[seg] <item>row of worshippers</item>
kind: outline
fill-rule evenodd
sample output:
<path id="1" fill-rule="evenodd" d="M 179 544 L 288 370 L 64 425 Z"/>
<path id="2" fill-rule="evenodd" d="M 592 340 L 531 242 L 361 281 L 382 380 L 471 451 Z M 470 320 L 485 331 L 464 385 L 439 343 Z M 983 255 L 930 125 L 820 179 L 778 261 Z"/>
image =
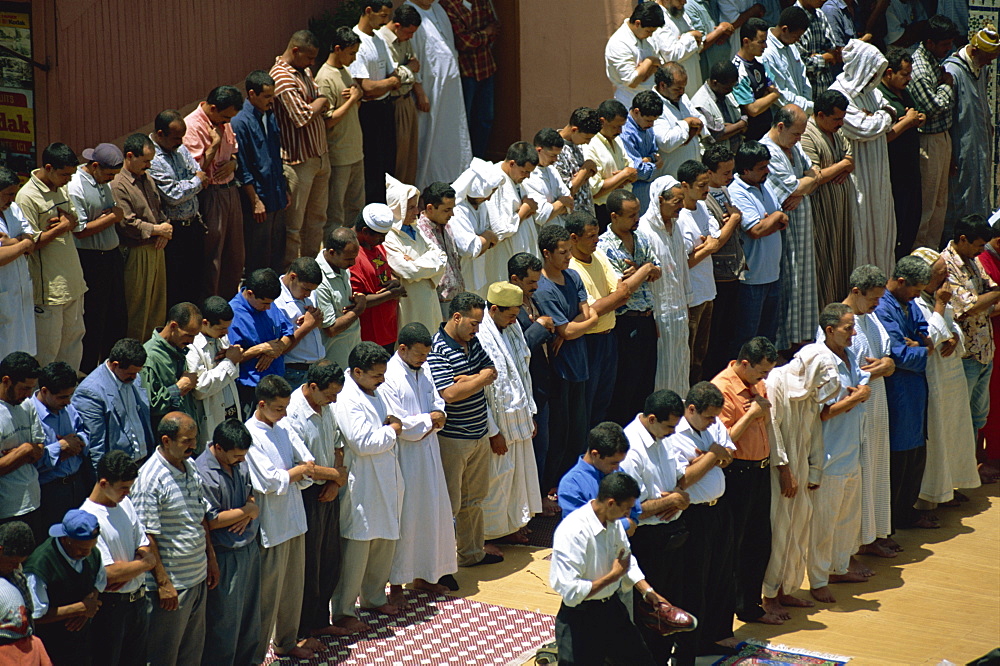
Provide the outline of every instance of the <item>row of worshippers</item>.
<path id="1" fill-rule="evenodd" d="M 993 194 L 990 149 L 994 129 L 987 94 L 990 65 L 1000 54 L 1000 37 L 990 24 L 969 35 L 944 13 L 909 21 L 906 30 L 893 28 L 880 49 L 872 44 L 872 30 L 833 30 L 843 2 L 802 0 L 764 21 L 764 6 L 746 1 L 719 9 L 727 20 L 705 23 L 692 17 L 702 12 L 704 3 L 661 0 L 640 3 L 609 40 L 605 52 L 606 71 L 618 100 L 627 106 L 646 91 L 654 92 L 665 110 L 641 152 L 629 151 L 630 165 L 640 172 L 633 187 L 674 170 L 684 159 L 697 159 L 698 147 L 728 142 L 733 151 L 743 139 L 763 140 L 780 108 L 793 103 L 811 116 L 799 150 L 786 149 L 793 172 L 799 177 L 798 194 L 818 193 L 811 212 L 784 201 L 785 210 L 811 222 L 827 239 L 817 241 L 820 274 L 833 275 L 841 291 L 853 266 L 869 262 L 889 271 L 896 259 L 923 245 L 940 250 L 951 238 L 955 222 L 968 214 L 990 211 Z M 831 118 L 829 90 L 840 92 L 848 103 L 839 102 Z M 914 9 L 921 2 L 895 3 Z"/>
<path id="2" fill-rule="evenodd" d="M 898 529 L 939 527 L 929 509 L 957 504 L 962 495 L 955 488 L 977 488 L 975 433 L 985 418 L 974 398 L 970 409 L 961 351 L 991 326 L 985 314 L 998 293 L 995 284 L 978 299 L 975 289 L 990 283 L 977 257 L 988 241 L 995 257 L 999 234 L 978 218 L 960 220 L 956 237 L 942 253 L 924 247 L 897 262 L 891 278 L 871 264 L 855 269 L 845 300 L 827 305 L 820 315 L 816 341 L 801 348 L 788 363 L 776 367 L 778 352 L 768 339 L 758 336 L 745 344 L 733 362 L 709 382 L 694 384 L 683 401 L 672 390 L 654 392 L 626 428 L 604 422 L 590 430 L 586 452 L 559 484 L 559 500 L 565 515 L 555 534 L 549 584 L 562 598 L 555 629 L 560 661 L 571 664 L 627 655 L 629 664 L 693 663 L 697 656 L 734 654 L 733 619 L 779 625 L 790 618 L 789 608 L 812 607 L 814 602 L 796 595 L 805 576 L 815 602 L 835 603 L 830 584 L 865 582 L 874 572 L 852 556 L 857 553 L 892 558 L 902 549 L 890 536 Z"/>
<path id="3" fill-rule="evenodd" d="M 384 173 L 395 173 L 406 182 L 452 181 L 471 160 L 473 147 L 483 154 L 492 123 L 494 61 L 492 50 L 498 23 L 488 0 L 413 0 L 393 11 L 390 0 L 362 3 L 357 26 L 336 31 L 330 44 L 321 45 L 311 31 L 297 31 L 269 71 L 255 70 L 245 80 L 245 94 L 233 86 L 218 86 L 186 116 L 169 108 L 156 116 L 150 136 L 132 135 L 119 147 L 106 142 L 82 151 L 82 162 L 70 147 L 56 142 L 42 151 L 41 165 L 22 188 L 13 172 L 1 170 L 3 247 L 10 257 L 27 256 L 27 273 L 9 271 L 19 284 L 3 292 L 3 307 L 19 314 L 3 321 L 0 354 L 22 349 L 38 355 L 43 364 L 60 359 L 87 374 L 106 358 L 113 342 L 126 336 L 142 339 L 162 321 L 170 304 L 235 292 L 242 279 L 261 266 L 281 271 L 299 255 L 316 256 L 328 231 L 352 222 L 366 202 L 385 201 Z M 320 46 L 330 57 L 315 69 Z"/>
<path id="4" fill-rule="evenodd" d="M 8 613 L 27 618 L 11 641 L 19 651 L 46 650 L 54 663 L 261 664 L 269 652 L 308 659 L 323 648 L 316 637 L 368 631 L 358 616 L 359 608 L 395 616 L 408 604 L 402 585 L 442 593 L 457 589 L 456 567 L 497 563 L 503 554 L 485 538 L 509 534 L 541 509 L 534 471 L 530 440 L 534 428 L 527 346 L 517 322 L 524 298 L 520 286 L 502 281 L 489 289 L 490 304 L 470 292 L 455 297 L 450 318 L 434 336 L 418 321 L 403 327 L 395 353 L 367 340 L 350 351 L 347 374 L 334 363 L 315 364 L 293 385 L 278 373 L 259 378 L 249 410 L 240 407 L 231 357 L 208 352 L 216 368 L 197 368 L 197 385 L 220 396 L 219 407 L 194 417 L 180 410 L 163 414 L 153 432 L 148 417 L 164 364 L 157 346 L 125 338 L 114 345 L 109 362 L 77 386 L 76 372 L 62 361 L 42 367 L 26 352 L 13 352 L 0 362 L 0 437 L 5 454 L 1 496 L 10 499 L 0 526 L 0 545 Z M 165 328 L 184 346 L 196 335 L 178 315 Z M 234 314 L 229 310 L 222 320 L 196 322 L 224 335 Z M 192 359 L 205 351 L 191 344 Z M 67 473 L 45 482 L 46 473 Z"/>

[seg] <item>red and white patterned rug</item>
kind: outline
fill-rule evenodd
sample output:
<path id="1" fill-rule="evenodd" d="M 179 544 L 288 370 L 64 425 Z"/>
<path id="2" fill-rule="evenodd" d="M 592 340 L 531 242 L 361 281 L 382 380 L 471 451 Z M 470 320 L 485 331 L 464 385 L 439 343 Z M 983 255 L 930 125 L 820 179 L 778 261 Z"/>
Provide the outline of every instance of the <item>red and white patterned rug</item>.
<path id="1" fill-rule="evenodd" d="M 455 597 L 439 596 L 420 591 L 405 590 L 411 608 L 395 617 L 363 611 L 359 611 L 359 618 L 373 627 L 372 631 L 352 637 L 332 637 L 320 639 L 329 647 L 328 651 L 317 653 L 312 660 L 278 659 L 271 652 L 264 664 L 282 664 L 394 666 L 419 666 L 444 664 L 486 666 L 504 666 L 523 663 L 539 646 L 554 640 L 554 617 L 543 614 L 513 609 Z"/>

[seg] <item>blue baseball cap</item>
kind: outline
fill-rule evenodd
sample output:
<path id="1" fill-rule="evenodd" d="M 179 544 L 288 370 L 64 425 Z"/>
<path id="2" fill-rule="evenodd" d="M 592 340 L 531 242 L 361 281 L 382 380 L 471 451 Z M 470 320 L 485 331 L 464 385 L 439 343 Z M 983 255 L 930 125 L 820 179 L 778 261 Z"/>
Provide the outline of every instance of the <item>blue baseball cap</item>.
<path id="1" fill-rule="evenodd" d="M 73 509 L 66 513 L 62 522 L 52 525 L 49 530 L 49 535 L 53 537 L 67 537 L 75 540 L 86 541 L 97 537 L 100 533 L 98 520 L 95 516 L 83 510 Z"/>

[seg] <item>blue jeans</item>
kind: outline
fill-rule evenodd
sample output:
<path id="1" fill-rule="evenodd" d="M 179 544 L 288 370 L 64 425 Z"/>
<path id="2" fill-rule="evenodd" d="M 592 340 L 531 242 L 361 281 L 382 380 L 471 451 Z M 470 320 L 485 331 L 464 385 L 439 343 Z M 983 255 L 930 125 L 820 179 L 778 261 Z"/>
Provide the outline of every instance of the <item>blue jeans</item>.
<path id="1" fill-rule="evenodd" d="M 968 388 L 973 426 L 977 432 L 985 426 L 990 409 L 990 399 L 989 386 L 993 365 L 992 361 L 988 364 L 984 365 L 973 357 L 962 358 Z"/>
<path id="2" fill-rule="evenodd" d="M 738 296 L 735 309 L 736 321 L 742 335 L 735 335 L 730 358 L 736 358 L 743 344 L 756 336 L 764 336 L 773 342 L 776 336 L 781 308 L 781 279 L 774 282 L 758 285 L 740 283 Z"/>
<path id="3" fill-rule="evenodd" d="M 461 78 L 467 118 L 472 146 L 473 156 L 485 159 L 494 118 L 494 75 L 482 80 L 478 81 L 470 77 Z"/>

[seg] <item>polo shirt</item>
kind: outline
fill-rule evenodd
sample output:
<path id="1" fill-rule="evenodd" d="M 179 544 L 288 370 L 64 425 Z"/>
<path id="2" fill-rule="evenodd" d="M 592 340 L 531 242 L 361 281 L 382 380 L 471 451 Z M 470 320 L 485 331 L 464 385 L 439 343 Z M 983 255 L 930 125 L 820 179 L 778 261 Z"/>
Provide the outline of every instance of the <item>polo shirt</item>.
<path id="1" fill-rule="evenodd" d="M 569 267 L 576 272 L 582 281 L 587 294 L 587 303 L 592 306 L 597 301 L 611 294 L 617 287 L 618 278 L 603 252 L 598 250 L 591 255 L 591 260 L 588 264 L 580 261 L 576 257 L 571 258 Z M 614 328 L 616 321 L 616 312 L 612 310 L 600 316 L 596 324 L 587 334 L 603 333 Z"/>
<path id="2" fill-rule="evenodd" d="M 109 183 L 98 184 L 92 175 L 81 165 L 75 172 L 66 189 L 78 219 L 78 229 L 102 216 L 108 210 L 116 205 Z M 109 251 L 119 246 L 119 240 L 114 224 L 97 233 L 83 238 L 73 238 L 77 249 L 103 251 Z"/>
<path id="3" fill-rule="evenodd" d="M 762 238 L 755 239 L 749 236 L 748 231 L 771 213 L 779 211 L 780 207 L 769 185 L 765 183 L 760 187 L 746 184 L 738 174 L 729 186 L 728 190 L 734 206 L 742 212 L 741 231 L 745 256 L 748 267 L 741 279 L 743 283 L 750 285 L 761 285 L 773 283 L 780 280 L 782 243 L 782 232 L 776 232 Z"/>
<path id="4" fill-rule="evenodd" d="M 477 339 L 470 340 L 465 349 L 446 332 L 442 323 L 432 341 L 432 349 L 427 360 L 436 387 L 439 392 L 452 386 L 456 375 L 474 375 L 486 368 L 495 368 L 494 363 Z M 445 409 L 447 417 L 446 424 L 439 434 L 447 438 L 476 440 L 486 436 L 491 428 L 484 389 L 464 399 L 447 404 Z"/>
<path id="5" fill-rule="evenodd" d="M 101 555 L 102 565 L 106 567 L 117 563 L 134 561 L 137 548 L 149 546 L 150 542 L 130 498 L 125 496 L 117 506 L 108 507 L 86 499 L 80 508 L 96 517 L 100 528 L 100 532 L 96 546 Z M 134 577 L 114 592 L 124 594 L 135 592 L 142 587 L 145 578 L 145 574 Z"/>
<path id="6" fill-rule="evenodd" d="M 332 404 L 321 407 L 319 412 L 315 411 L 306 398 L 301 386 L 292 393 L 285 417 L 276 425 L 287 432 L 290 438 L 299 440 L 314 456 L 316 465 L 326 467 L 336 467 L 336 449 L 343 448 L 344 442 L 335 417 Z M 325 485 L 327 480 L 313 480 L 314 485 Z"/>
<path id="7" fill-rule="evenodd" d="M 228 302 L 234 311 L 234 317 L 228 334 L 231 345 L 240 345 L 244 350 L 261 343 L 293 335 L 294 328 L 273 304 L 266 311 L 259 311 L 252 307 L 241 291 Z M 257 370 L 255 358 L 241 363 L 238 382 L 244 386 L 255 387 L 264 376 L 274 374 L 283 375 L 285 367 L 284 355 L 277 357 L 264 371 Z"/>
<path id="8" fill-rule="evenodd" d="M 244 461 L 232 467 L 230 472 L 225 471 L 214 454 L 210 449 L 206 449 L 197 457 L 196 464 L 202 479 L 202 486 L 208 506 L 207 517 L 209 521 L 216 519 L 221 512 L 244 507 L 252 494 L 252 488 L 248 464 Z M 245 547 L 257 539 L 259 519 L 253 519 L 247 525 L 242 534 L 233 533 L 228 527 L 210 530 L 210 537 L 214 547 L 229 550 Z"/>
<path id="9" fill-rule="evenodd" d="M 858 470 L 860 462 L 860 447 L 865 423 L 866 403 L 861 403 L 848 411 L 822 422 L 824 449 L 823 467 L 822 471 L 824 475 L 845 475 Z M 847 363 L 831 351 L 831 360 L 835 360 L 840 381 L 839 391 L 824 404 L 830 406 L 848 396 L 848 387 L 856 387 L 869 382 L 870 373 L 859 369 L 849 349 L 845 353 L 848 359 Z"/>
<path id="10" fill-rule="evenodd" d="M 734 370 L 736 362 L 732 360 L 728 366 L 710 381 L 723 393 L 724 405 L 718 418 L 727 429 L 731 429 L 747 412 L 750 402 L 756 395 L 767 398 L 766 382 L 762 380 L 752 387 L 747 387 Z M 746 429 L 739 440 L 733 440 L 736 447 L 734 457 L 743 460 L 759 461 L 769 456 L 770 448 L 765 419 L 755 419 Z"/>
<path id="11" fill-rule="evenodd" d="M 328 263 L 322 249 L 315 258 L 323 274 L 323 280 L 313 294 L 317 306 L 323 317 L 322 328 L 331 327 L 342 314 L 344 308 L 351 304 L 353 293 L 350 269 L 335 269 Z M 335 362 L 343 369 L 347 370 L 349 354 L 361 341 L 360 320 L 356 319 L 347 329 L 332 337 L 323 334 L 323 342 L 327 360 Z"/>
<path id="12" fill-rule="evenodd" d="M 588 301 L 588 294 L 579 275 L 574 269 L 562 270 L 564 284 L 558 285 L 544 276 L 540 277 L 537 289 L 533 297 L 541 314 L 551 317 L 556 327 L 564 325 L 576 318 L 580 313 L 580 303 Z M 571 382 L 585 382 L 589 377 L 588 355 L 585 340 L 582 336 L 572 340 L 564 340 L 559 352 L 552 359 L 552 368 L 563 380 Z"/>
<path id="13" fill-rule="evenodd" d="M 158 448 L 141 468 L 131 491 L 137 513 L 147 534 L 154 535 L 161 560 L 172 584 L 178 590 L 193 588 L 205 581 L 207 573 L 206 535 L 202 523 L 210 508 L 204 497 L 201 477 L 195 464 L 189 459 L 184 461 L 184 471 L 170 465 Z M 154 575 L 150 571 L 146 577 L 146 590 L 155 591 L 157 587 Z"/>
<path id="14" fill-rule="evenodd" d="M 30 512 L 40 507 L 40 490 L 37 470 L 33 464 L 24 464 L 7 474 L 0 475 L 0 519 L 16 517 Z M 45 435 L 35 410 L 27 400 L 15 406 L 0 399 L 0 456 L 27 442 L 44 442 Z"/>
<path id="15" fill-rule="evenodd" d="M 695 210 L 689 210 L 682 207 L 677 218 L 677 223 L 682 235 L 686 255 L 685 260 L 694 252 L 694 248 L 703 242 L 701 237 L 717 236 L 719 231 L 715 218 L 710 214 L 704 201 L 697 201 Z M 694 307 L 715 299 L 717 292 L 715 283 L 712 257 L 706 257 L 693 267 L 689 268 L 689 273 L 691 285 L 691 299 L 688 307 Z"/>

